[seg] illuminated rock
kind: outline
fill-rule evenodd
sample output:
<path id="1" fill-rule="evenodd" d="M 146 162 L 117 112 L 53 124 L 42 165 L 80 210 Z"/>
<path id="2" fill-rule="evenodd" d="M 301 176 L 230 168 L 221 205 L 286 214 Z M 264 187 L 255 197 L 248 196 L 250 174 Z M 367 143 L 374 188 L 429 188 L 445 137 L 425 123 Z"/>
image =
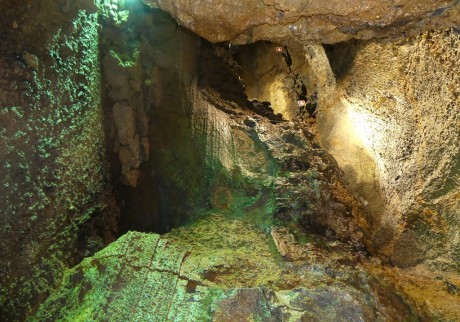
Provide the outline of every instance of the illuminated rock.
<path id="1" fill-rule="evenodd" d="M 134 320 L 139 321 L 244 321 L 258 320 L 269 321 L 290 321 L 294 319 L 311 319 L 332 321 L 339 317 L 349 321 L 370 321 L 382 316 L 387 319 L 412 316 L 403 299 L 399 300 L 396 306 L 388 305 L 373 293 L 372 279 L 354 259 L 339 250 L 346 246 L 335 243 L 334 250 L 327 250 L 314 240 L 305 247 L 290 239 L 288 249 L 303 248 L 306 256 L 293 260 L 288 251 L 285 255 L 292 259 L 285 263 L 271 246 L 270 236 L 250 228 L 244 220 L 228 220 L 216 214 L 187 228 L 181 228 L 163 237 L 158 235 L 130 232 L 92 257 L 84 259 L 81 264 L 67 271 L 61 284 L 41 307 L 31 321 L 57 320 L 90 321 Z M 360 285 L 355 285 L 355 279 L 360 281 Z M 279 231 L 279 239 L 285 233 Z M 387 290 L 389 297 L 393 291 Z"/>
<path id="2" fill-rule="evenodd" d="M 200 1 L 176 0 L 143 0 L 148 4 L 168 12 L 182 25 L 212 42 L 230 41 L 239 44 L 252 43 L 258 40 L 267 40 L 286 45 L 316 43 L 336 43 L 345 41 L 352 38 L 365 39 L 398 36 L 404 33 L 416 33 L 434 28 L 451 27 L 459 23 L 459 4 L 455 1 L 437 1 L 425 0 L 421 1 L 401 0 L 394 2 L 387 1 L 335 0 L 325 2 L 321 0 L 307 1 L 279 0 L 242 0 L 229 2 L 225 0 Z"/>
<path id="3" fill-rule="evenodd" d="M 460 272 L 460 241 L 458 231 L 460 221 L 459 154 L 459 118 L 460 112 L 458 67 L 460 43 L 460 37 L 455 29 L 443 31 L 425 33 L 419 36 L 402 40 L 397 43 L 385 44 L 373 42 L 360 45 L 350 43 L 330 53 L 331 59 L 335 73 L 341 77 L 338 92 L 339 101 L 333 102 L 318 114 L 319 138 L 322 144 L 335 158 L 344 171 L 351 188 L 363 198 L 371 215 L 372 243 L 383 257 L 402 268 L 423 264 L 443 270 Z M 351 66 L 349 58 L 353 58 Z"/>

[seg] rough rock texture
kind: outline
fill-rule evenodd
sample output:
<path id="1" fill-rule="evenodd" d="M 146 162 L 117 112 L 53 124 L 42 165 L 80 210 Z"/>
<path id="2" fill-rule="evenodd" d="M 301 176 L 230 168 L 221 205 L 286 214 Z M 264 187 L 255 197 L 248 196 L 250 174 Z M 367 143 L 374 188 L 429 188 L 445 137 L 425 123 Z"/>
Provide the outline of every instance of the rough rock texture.
<path id="1" fill-rule="evenodd" d="M 260 102 L 247 100 L 241 77 L 237 73 L 239 68 L 229 49 L 211 45 L 175 25 L 174 21 L 159 12 L 147 12 L 141 10 L 133 12 L 126 22 L 126 29 L 130 29 L 130 43 L 135 44 L 139 59 L 130 68 L 144 71 L 127 77 L 126 85 L 139 82 L 149 123 L 147 140 L 151 143 L 150 158 L 141 168 L 137 188 L 128 188 L 124 204 L 122 223 L 126 229 L 133 229 L 166 231 L 213 210 L 226 215 L 251 218 L 267 232 L 275 219 L 295 222 L 334 235 L 343 240 L 352 240 L 357 246 L 362 243 L 358 226 L 366 225 L 360 203 L 345 188 L 334 160 L 315 143 L 312 134 L 296 125 L 283 120 Z M 119 111 L 132 111 L 130 105 L 115 105 L 114 122 L 118 132 L 117 141 L 122 142 L 139 130 L 139 123 L 133 128 L 134 121 Z"/>
<path id="2" fill-rule="evenodd" d="M 388 289 L 381 289 L 356 260 L 342 244 L 325 242 L 319 237 L 315 237 L 302 246 L 287 231 L 280 231 L 278 235 L 289 240 L 288 245 L 297 252 L 290 251 L 288 255 L 303 253 L 302 257 L 286 260 L 281 258 L 269 237 L 251 228 L 247 221 L 227 220 L 222 216 L 214 215 L 207 219 L 172 232 L 161 238 L 156 234 L 128 233 L 93 257 L 87 258 L 79 265 L 67 271 L 62 284 L 41 307 L 32 321 L 54 321 L 58 320 L 79 321 L 135 320 L 140 321 L 296 321 L 300 320 L 319 321 L 366 321 L 403 319 L 408 320 L 415 318 L 403 299 Z M 378 295 L 379 289 L 389 297 L 394 296 L 394 302 L 385 303 Z"/>
<path id="3" fill-rule="evenodd" d="M 263 102 L 269 102 L 275 113 L 280 113 L 284 119 L 291 121 L 310 116 L 314 111 L 316 104 L 316 78 L 312 79 L 309 75 L 312 73 L 309 65 L 305 61 L 305 55 L 303 50 L 296 50 L 292 48 L 275 46 L 274 44 L 267 42 L 258 42 L 254 44 L 246 46 L 234 46 L 229 50 L 221 49 L 221 55 L 234 64 L 237 64 L 237 70 L 244 84 L 245 93 L 250 100 L 257 100 Z M 307 102 L 303 108 L 298 105 L 298 100 L 304 100 Z M 276 51 L 281 49 L 281 52 Z"/>
<path id="4" fill-rule="evenodd" d="M 61 277 L 63 268 L 77 263 L 82 257 L 93 253 L 104 244 L 103 238 L 111 239 L 115 229 L 111 217 L 114 210 L 111 199 L 108 195 L 107 176 L 108 164 L 105 157 L 105 143 L 100 95 L 100 83 L 98 27 L 96 8 L 92 2 L 80 1 L 30 1 L 26 4 L 12 1 L 2 1 L 0 7 L 2 13 L 1 26 L 0 70 L 0 175 L 0 245 L 1 250 L 0 271 L 1 280 L 0 307 L 0 320 L 7 321 L 22 319 L 27 311 L 32 311 L 37 302 L 44 299 Z"/>
<path id="5" fill-rule="evenodd" d="M 459 298 L 460 292 L 460 279 L 457 273 L 433 273 L 433 270 L 427 269 L 421 265 L 417 267 L 403 270 L 393 267 L 379 265 L 378 263 L 366 263 L 365 266 L 367 271 L 378 281 L 381 286 L 381 290 L 391 290 L 403 298 L 414 314 L 418 316 L 421 321 L 457 321 L 460 317 L 460 302 Z M 396 298 L 390 293 L 386 293 L 389 295 L 388 299 L 398 306 L 399 299 L 394 301 Z"/>
<path id="6" fill-rule="evenodd" d="M 206 154 L 217 169 L 223 168 L 230 175 L 230 182 L 226 183 L 218 176 L 210 174 L 211 203 L 212 209 L 231 215 L 239 214 L 245 217 L 254 216 L 265 225 L 270 225 L 273 215 L 284 222 L 292 222 L 323 231 L 328 230 L 340 239 L 353 241 L 358 246 L 361 242 L 361 235 L 357 226 L 367 224 L 358 220 L 365 217 L 360 204 L 346 189 L 341 180 L 341 173 L 337 170 L 335 161 L 315 143 L 313 135 L 292 122 L 272 123 L 264 117 L 248 114 L 228 116 L 216 107 L 237 113 L 239 111 L 216 96 L 206 96 L 202 98 L 196 97 L 197 108 L 206 108 L 199 117 L 215 123 L 207 125 L 216 128 L 198 130 L 218 136 L 210 141 L 212 154 Z M 236 186 L 237 180 L 243 181 Z M 207 102 L 199 102 L 204 98 Z M 233 151 L 230 156 L 227 151 Z"/>
<path id="7" fill-rule="evenodd" d="M 143 78 L 149 78 L 144 74 L 151 72 L 142 69 L 141 59 L 139 49 L 140 44 L 136 34 L 131 30 L 131 26 L 139 23 L 130 18 L 139 7 L 139 3 L 131 5 L 132 14 L 127 10 L 127 6 L 122 3 L 108 3 L 102 7 L 102 13 L 104 17 L 101 34 L 102 73 L 104 85 L 104 105 L 105 114 L 110 121 L 108 127 L 111 141 L 108 145 L 118 157 L 117 167 L 113 166 L 118 172 L 113 169 L 114 178 L 120 177 L 121 184 L 136 188 L 140 174 L 139 167 L 150 159 L 150 143 L 148 137 L 149 119 L 146 112 L 149 107 L 147 94 L 144 90 Z"/>
<path id="8" fill-rule="evenodd" d="M 389 44 L 373 43 L 345 45 L 329 53 L 340 82 L 339 102 L 318 114 L 318 132 L 324 147 L 332 153 L 345 173 L 352 188 L 364 198 L 371 215 L 372 243 L 381 254 L 400 267 L 410 267 L 423 262 L 437 269 L 460 271 L 460 242 L 458 228 L 460 224 L 459 182 L 460 174 L 460 91 L 458 69 L 460 38 L 455 29 L 442 32 L 431 32 Z"/>
<path id="9" fill-rule="evenodd" d="M 103 66 L 104 75 L 107 79 L 106 104 L 108 115 L 114 115 L 111 136 L 114 140 L 113 149 L 117 156 L 114 168 L 114 177 L 127 170 L 133 170 L 137 172 L 136 180 L 121 190 L 120 202 L 123 206 L 122 211 L 121 226 L 123 230 L 131 229 L 164 232 L 169 230 L 171 225 L 179 225 L 188 215 L 189 209 L 205 203 L 196 194 L 191 195 L 190 191 L 202 191 L 199 182 L 203 176 L 201 165 L 204 152 L 201 147 L 191 144 L 191 138 L 189 104 L 185 88 L 195 74 L 198 50 L 200 43 L 199 39 L 177 25 L 168 15 L 156 10 L 147 10 L 141 2 L 129 4 L 130 13 L 128 19 L 119 25 L 109 24 L 104 27 Z M 128 126 L 128 118 L 115 112 L 119 109 L 117 103 L 125 106 L 123 109 L 134 115 L 134 138 L 139 137 L 140 147 L 138 155 L 120 145 L 120 133 L 126 128 L 132 128 L 133 122 Z M 123 65 L 116 60 L 114 56 L 123 57 Z"/>
<path id="10" fill-rule="evenodd" d="M 428 33 L 394 43 L 348 41 L 331 47 L 311 43 L 392 36 L 453 24 L 458 10 L 457 2 L 358 2 L 244 1 L 244 8 L 215 1 L 155 1 L 181 22 L 212 41 L 229 40 L 238 44 L 267 39 L 286 46 L 261 41 L 244 48 L 226 43 L 213 45 L 177 25 L 172 18 L 139 2 L 105 1 L 45 1 L 30 1 L 24 6 L 8 2 L 2 5 L 1 37 L 0 124 L 3 181 L 0 192 L 2 228 L 1 320 L 21 320 L 28 314 L 31 320 L 191 320 L 248 321 L 343 320 L 348 321 L 459 320 L 459 136 L 458 29 Z M 79 258 L 93 254 L 112 235 L 115 206 L 111 205 L 106 146 L 111 156 L 111 171 L 118 186 L 117 199 L 123 211 L 122 229 L 170 232 L 161 238 L 154 234 L 128 233 L 93 257 L 68 270 Z M 335 155 L 349 182 L 348 188 L 334 159 L 320 146 L 319 142 Z M 366 257 L 363 246 L 384 260 Z M 35 311 L 57 284 L 54 293 Z"/>
<path id="11" fill-rule="evenodd" d="M 224 58 L 235 64 L 239 75 L 243 82 L 246 95 L 251 99 L 270 103 L 275 113 L 280 113 L 284 119 L 297 122 L 314 123 L 318 105 L 323 105 L 336 96 L 336 78 L 331 68 L 327 54 L 322 45 L 310 45 L 302 47 L 280 47 L 268 42 L 259 42 L 246 46 L 234 46 L 229 50 L 220 49 L 225 53 Z"/>
<path id="12" fill-rule="evenodd" d="M 406 0 L 389 1 L 335 0 L 325 2 L 321 0 L 306 1 L 298 0 L 242 0 L 229 2 L 225 0 L 198 1 L 178 0 L 142 0 L 146 3 L 168 12 L 182 25 L 212 42 L 230 41 L 234 43 L 245 44 L 261 40 L 266 40 L 287 45 L 315 43 L 338 43 L 354 38 L 359 39 L 398 36 L 404 33 L 416 33 L 434 28 L 451 27 L 459 23 L 459 8 L 458 1 Z"/>

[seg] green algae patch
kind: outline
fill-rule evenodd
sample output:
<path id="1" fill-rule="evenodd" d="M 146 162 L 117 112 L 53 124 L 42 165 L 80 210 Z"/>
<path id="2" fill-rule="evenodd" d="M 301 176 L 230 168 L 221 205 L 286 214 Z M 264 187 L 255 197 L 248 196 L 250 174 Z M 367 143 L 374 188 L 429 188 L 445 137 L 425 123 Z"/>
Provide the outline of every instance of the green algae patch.
<path id="1" fill-rule="evenodd" d="M 203 287 L 182 272 L 182 266 L 187 253 L 175 247 L 167 240 L 161 239 L 159 235 L 130 232 L 90 258 L 86 258 L 80 264 L 66 272 L 59 288 L 55 290 L 34 316 L 27 321 L 133 321 L 210 321 L 214 304 L 227 296 L 222 289 Z M 196 284 L 192 289 L 190 283 Z"/>
<path id="2" fill-rule="evenodd" d="M 224 288 L 266 286 L 284 283 L 286 276 L 286 272 L 275 248 L 270 246 L 272 242 L 270 235 L 264 233 L 259 229 L 254 227 L 247 220 L 226 218 L 220 215 L 211 215 L 206 218 L 184 227 L 172 231 L 164 236 L 178 247 L 190 250 L 190 254 L 184 263 L 182 270 L 197 280 L 205 280 L 205 284 L 211 286 L 218 286 Z"/>
<path id="3" fill-rule="evenodd" d="M 66 272 L 60 288 L 50 296 L 37 313 L 30 321 L 57 320 L 62 321 L 92 321 L 111 320 L 110 316 L 115 317 L 119 320 L 129 320 L 137 316 L 142 316 L 144 307 L 148 307 L 154 311 L 156 301 L 158 309 L 166 309 L 162 302 L 172 298 L 179 277 L 178 270 L 184 254 L 160 242 L 160 237 L 155 234 L 128 233 L 93 257 L 84 259 L 81 264 Z M 158 312 L 159 317 L 166 316 L 166 312 Z M 156 293 L 149 296 L 149 291 Z"/>
<path id="4" fill-rule="evenodd" d="M 54 286 L 58 284 L 66 267 L 75 263 L 80 258 L 81 244 L 79 233 L 87 223 L 107 208 L 109 198 L 107 194 L 108 163 L 105 157 L 105 138 L 103 126 L 99 48 L 99 14 L 76 9 L 60 15 L 49 14 L 60 9 L 59 4 L 44 0 L 35 19 L 43 19 L 43 27 L 49 28 L 45 37 L 38 36 L 30 46 L 30 52 L 24 53 L 26 66 L 21 67 L 28 72 L 20 103 L 0 109 L 0 118 L 9 124 L 0 131 L 1 158 L 5 164 L 1 170 L 3 181 L 0 187 L 0 199 L 4 216 L 0 232 L 2 238 L 0 247 L 4 250 L 1 284 L 0 304 L 4 320 L 22 320 L 26 314 L 34 312 L 38 303 L 43 300 Z M 34 19 L 25 23 L 33 24 Z"/>
<path id="5" fill-rule="evenodd" d="M 242 219 L 231 219 L 221 215 L 210 215 L 206 218 L 163 235 L 129 232 L 93 256 L 85 259 L 77 266 L 66 271 L 61 285 L 57 288 L 29 321 L 278 321 L 319 320 L 333 321 L 344 316 L 349 317 L 349 321 L 375 321 L 380 316 L 392 321 L 400 313 L 390 316 L 384 302 L 375 297 L 366 273 L 347 252 L 343 253 L 344 245 L 329 242 L 327 251 L 309 244 L 299 245 L 285 227 L 273 230 L 269 236 Z"/>

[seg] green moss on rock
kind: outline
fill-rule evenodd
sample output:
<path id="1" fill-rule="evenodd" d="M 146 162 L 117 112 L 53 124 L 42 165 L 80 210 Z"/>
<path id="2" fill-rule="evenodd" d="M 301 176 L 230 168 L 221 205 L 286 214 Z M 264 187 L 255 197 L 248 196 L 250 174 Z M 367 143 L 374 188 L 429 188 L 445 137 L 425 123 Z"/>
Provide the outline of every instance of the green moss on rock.
<path id="1" fill-rule="evenodd" d="M 8 320 L 22 319 L 26 312 L 33 312 L 37 303 L 43 300 L 61 278 L 65 267 L 72 265 L 79 256 L 78 235 L 84 225 L 106 206 L 106 192 L 107 164 L 105 158 L 105 141 L 102 118 L 99 59 L 99 29 L 98 14 L 78 10 L 67 13 L 67 19 L 57 21 L 49 19 L 50 35 L 46 42 L 35 46 L 41 48 L 41 52 L 29 53 L 22 68 L 26 69 L 31 78 L 27 79 L 21 105 L 10 105 L 0 110 L 1 117 L 8 125 L 1 133 L 2 157 L 5 163 L 1 170 L 3 181 L 0 191 L 2 208 L 1 245 L 3 250 L 1 282 L 2 290 L 0 297 L 3 319 Z M 45 3 L 41 10 L 54 10 L 57 4 Z M 34 20 L 26 22 L 33 26 Z M 40 10 L 37 17 L 44 15 Z"/>
<path id="2" fill-rule="evenodd" d="M 229 219 L 216 214 L 206 219 L 176 230 L 162 237 L 156 234 L 129 232 L 112 244 L 65 273 L 63 281 L 29 321 L 123 321 L 127 320 L 144 321 L 296 321 L 300 319 L 334 321 L 338 319 L 345 321 L 375 320 L 379 317 L 391 319 L 396 309 L 382 302 L 373 294 L 367 273 L 346 254 L 340 246 L 329 243 L 328 250 L 310 245 L 303 249 L 310 251 L 300 260 L 279 259 L 278 251 L 270 247 L 270 236 L 263 234 L 241 219 Z M 292 241 L 287 244 L 293 249 L 302 247 Z M 290 237 L 279 233 L 280 238 Z"/>

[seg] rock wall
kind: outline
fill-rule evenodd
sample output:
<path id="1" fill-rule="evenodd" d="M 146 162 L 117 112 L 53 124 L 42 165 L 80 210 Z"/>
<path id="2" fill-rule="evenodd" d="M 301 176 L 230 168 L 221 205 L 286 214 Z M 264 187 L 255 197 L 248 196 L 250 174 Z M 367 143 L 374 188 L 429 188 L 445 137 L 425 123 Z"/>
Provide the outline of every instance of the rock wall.
<path id="1" fill-rule="evenodd" d="M 198 51 L 200 40 L 177 25 L 168 15 L 156 10 L 150 10 L 141 3 L 127 3 L 125 7 L 130 13 L 124 22 L 107 22 L 103 29 L 102 60 L 105 83 L 105 99 L 104 104 L 109 123 L 111 141 L 108 146 L 113 153 L 112 170 L 114 181 L 124 184 L 119 190 L 119 201 L 122 208 L 121 230 L 131 230 L 167 232 L 172 224 L 178 224 L 186 218 L 194 199 L 188 196 L 186 190 L 192 191 L 202 189 L 196 181 L 202 176 L 200 168 L 201 148 L 191 145 L 191 128 L 190 107 L 186 92 L 196 69 Z M 197 196 L 196 204 L 203 204 L 202 199 Z"/>
<path id="2" fill-rule="evenodd" d="M 0 158 L 2 162 L 0 169 L 2 180 L 0 187 L 0 230 L 2 255 L 1 264 L 1 319 L 5 321 L 21 320 L 27 312 L 32 312 L 36 306 L 60 280 L 63 268 L 74 264 L 84 256 L 91 254 L 113 238 L 116 228 L 113 218 L 116 214 L 116 208 L 107 194 L 108 166 L 105 150 L 105 140 L 101 102 L 101 81 L 99 65 L 99 26 L 97 9 L 92 1 L 29 1 L 27 5 L 11 1 L 3 1 L 0 7 L 2 14 L 1 30 L 2 44 L 0 51 Z"/>
<path id="3" fill-rule="evenodd" d="M 3 46 L 0 50 L 0 147 L 3 183 L 0 187 L 2 264 L 1 319 L 20 320 L 33 314 L 55 286 L 60 285 L 40 309 L 34 319 L 119 319 L 132 311 L 119 309 L 134 302 L 137 319 L 202 318 L 224 320 L 254 316 L 270 320 L 337 318 L 344 315 L 352 320 L 458 318 L 459 226 L 460 139 L 458 58 L 459 40 L 458 29 L 428 33 L 394 42 L 351 42 L 325 47 L 313 43 L 392 36 L 405 30 L 413 33 L 439 24 L 448 25 L 457 20 L 458 2 L 380 2 L 370 10 L 361 2 L 349 3 L 245 2 L 247 11 L 229 10 L 228 4 L 209 6 L 209 2 L 155 1 L 156 5 L 173 13 L 181 23 L 211 40 L 228 40 L 243 44 L 265 38 L 287 46 L 261 42 L 242 48 L 226 43 L 214 45 L 185 30 L 164 13 L 144 7 L 140 2 L 30 1 L 25 7 L 9 1 L 0 5 L 7 18 L 0 22 Z M 179 250 L 154 234 L 130 233 L 72 269 L 66 269 L 97 250 L 116 233 L 117 206 L 111 194 L 111 174 L 117 187 L 117 200 L 122 209 L 121 229 L 167 232 L 186 223 L 190 224 L 167 235 Z M 405 275 L 363 255 L 363 242 L 371 253 L 405 270 Z M 338 163 L 320 146 L 313 131 Z M 423 279 L 424 287 L 410 287 Z M 430 269 L 437 270 L 435 282 Z M 338 165 L 344 170 L 347 186 Z M 416 293 L 427 292 L 426 299 Z"/>
<path id="4" fill-rule="evenodd" d="M 414 38 L 408 38 L 395 43 L 382 43 L 374 42 L 344 47 L 331 54 L 335 59 L 337 72 L 344 69 L 348 71 L 339 81 L 342 92 L 338 103 L 322 112 L 318 120 L 318 127 L 322 143 L 334 156 L 345 173 L 353 189 L 361 195 L 373 215 L 371 221 L 373 245 L 393 263 L 404 268 L 424 262 L 442 270 L 459 270 L 459 239 L 458 235 L 459 215 L 459 142 L 460 136 L 459 107 L 458 51 L 460 42 L 457 30 L 448 30 L 439 32 L 429 32 Z M 353 59 L 343 60 L 343 52 L 348 52 Z"/>
<path id="5" fill-rule="evenodd" d="M 291 48 L 279 46 L 269 42 L 259 42 L 246 46 L 236 46 L 234 58 L 239 67 L 239 73 L 244 83 L 245 92 L 250 100 L 255 100 L 269 102 L 275 113 L 281 113 L 284 119 L 292 121 L 298 119 L 308 118 L 314 111 L 316 104 L 316 77 L 309 77 L 312 73 L 310 67 L 305 61 L 304 52 L 298 48 Z M 298 101 L 305 100 L 306 106 L 299 106 Z"/>
<path id="6" fill-rule="evenodd" d="M 232 57 L 232 49 L 211 45 L 177 26 L 171 18 L 155 10 L 137 10 L 132 4 L 127 21 L 119 26 L 107 26 L 104 33 L 109 38 L 103 51 L 105 56 L 103 66 L 107 81 L 107 107 L 110 115 L 114 115 L 112 135 L 115 139 L 115 147 L 120 146 L 120 129 L 131 138 L 144 131 L 144 119 L 148 120 L 148 133 L 146 137 L 151 147 L 148 159 L 139 167 L 139 161 L 134 165 L 139 176 L 135 186 L 125 187 L 121 198 L 123 230 L 159 231 L 163 232 L 214 211 L 233 217 L 246 217 L 265 230 L 269 230 L 276 216 L 298 223 L 314 222 L 318 229 L 327 230 L 343 239 L 351 239 L 359 245 L 361 237 L 357 230 L 360 204 L 344 190 L 340 175 L 333 160 L 310 140 L 311 133 L 304 133 L 300 128 L 281 120 L 270 122 L 270 116 L 254 115 L 254 108 L 244 92 L 243 80 L 238 74 L 240 66 Z M 118 32 L 126 37 L 124 44 L 131 44 L 131 52 L 138 51 L 137 58 L 129 66 L 111 63 Z M 242 50 L 241 59 L 246 61 L 251 54 Z M 297 59 L 295 73 L 305 65 Z M 116 116 L 122 105 L 125 112 Z M 120 150 L 114 149 L 120 161 Z M 272 48 L 274 57 L 280 57 Z M 146 115 L 139 119 L 140 111 Z M 123 175 L 124 162 L 120 162 Z M 286 76 L 295 79 L 294 73 Z M 290 151 L 283 152 L 284 147 Z"/>
<path id="7" fill-rule="evenodd" d="M 132 187 L 136 187 L 140 173 L 139 168 L 142 163 L 149 160 L 150 146 L 148 138 L 148 123 L 147 110 L 144 106 L 144 101 L 149 101 L 144 90 L 145 86 L 143 79 L 149 79 L 150 70 L 142 68 L 140 53 L 141 42 L 138 36 L 131 28 L 142 22 L 147 25 L 146 19 L 141 14 L 137 14 L 138 10 L 142 12 L 142 5 L 135 3 L 128 5 L 122 2 L 110 4 L 105 12 L 103 7 L 104 18 L 101 34 L 101 49 L 104 92 L 104 108 L 110 135 L 109 147 L 117 156 L 117 162 L 112 162 L 114 177 L 123 184 Z"/>
<path id="8" fill-rule="evenodd" d="M 240 75 L 246 84 L 246 93 L 262 101 L 270 101 L 275 112 L 283 112 L 286 119 L 299 119 L 294 100 L 301 97 L 295 83 L 303 84 L 307 90 L 307 100 L 326 110 L 319 114 L 318 131 L 322 143 L 336 158 L 347 175 L 350 186 L 357 193 L 373 215 L 362 219 L 367 222 L 373 239 L 367 244 L 390 262 L 405 267 L 424 262 L 438 268 L 458 270 L 458 203 L 457 199 L 458 175 L 458 80 L 455 76 L 458 42 L 459 5 L 457 1 L 434 2 L 426 1 L 371 2 L 367 1 L 338 1 L 326 3 L 317 1 L 245 1 L 239 4 L 216 0 L 195 2 L 159 0 L 144 0 L 151 6 L 167 11 L 181 24 L 213 42 L 230 41 L 230 48 L 237 44 L 250 44 L 260 40 L 269 41 L 280 48 L 282 58 L 271 54 L 270 43 L 257 43 L 233 55 L 241 69 Z M 403 41 L 346 42 L 352 39 L 391 38 L 404 36 Z M 289 53 L 291 70 L 285 68 L 283 63 Z M 429 30 L 446 30 L 446 26 L 454 28 L 446 32 L 432 32 L 418 35 Z M 323 49 L 318 43 L 338 45 Z M 298 60 L 304 50 L 305 61 Z M 335 73 L 336 85 L 329 64 Z"/>

